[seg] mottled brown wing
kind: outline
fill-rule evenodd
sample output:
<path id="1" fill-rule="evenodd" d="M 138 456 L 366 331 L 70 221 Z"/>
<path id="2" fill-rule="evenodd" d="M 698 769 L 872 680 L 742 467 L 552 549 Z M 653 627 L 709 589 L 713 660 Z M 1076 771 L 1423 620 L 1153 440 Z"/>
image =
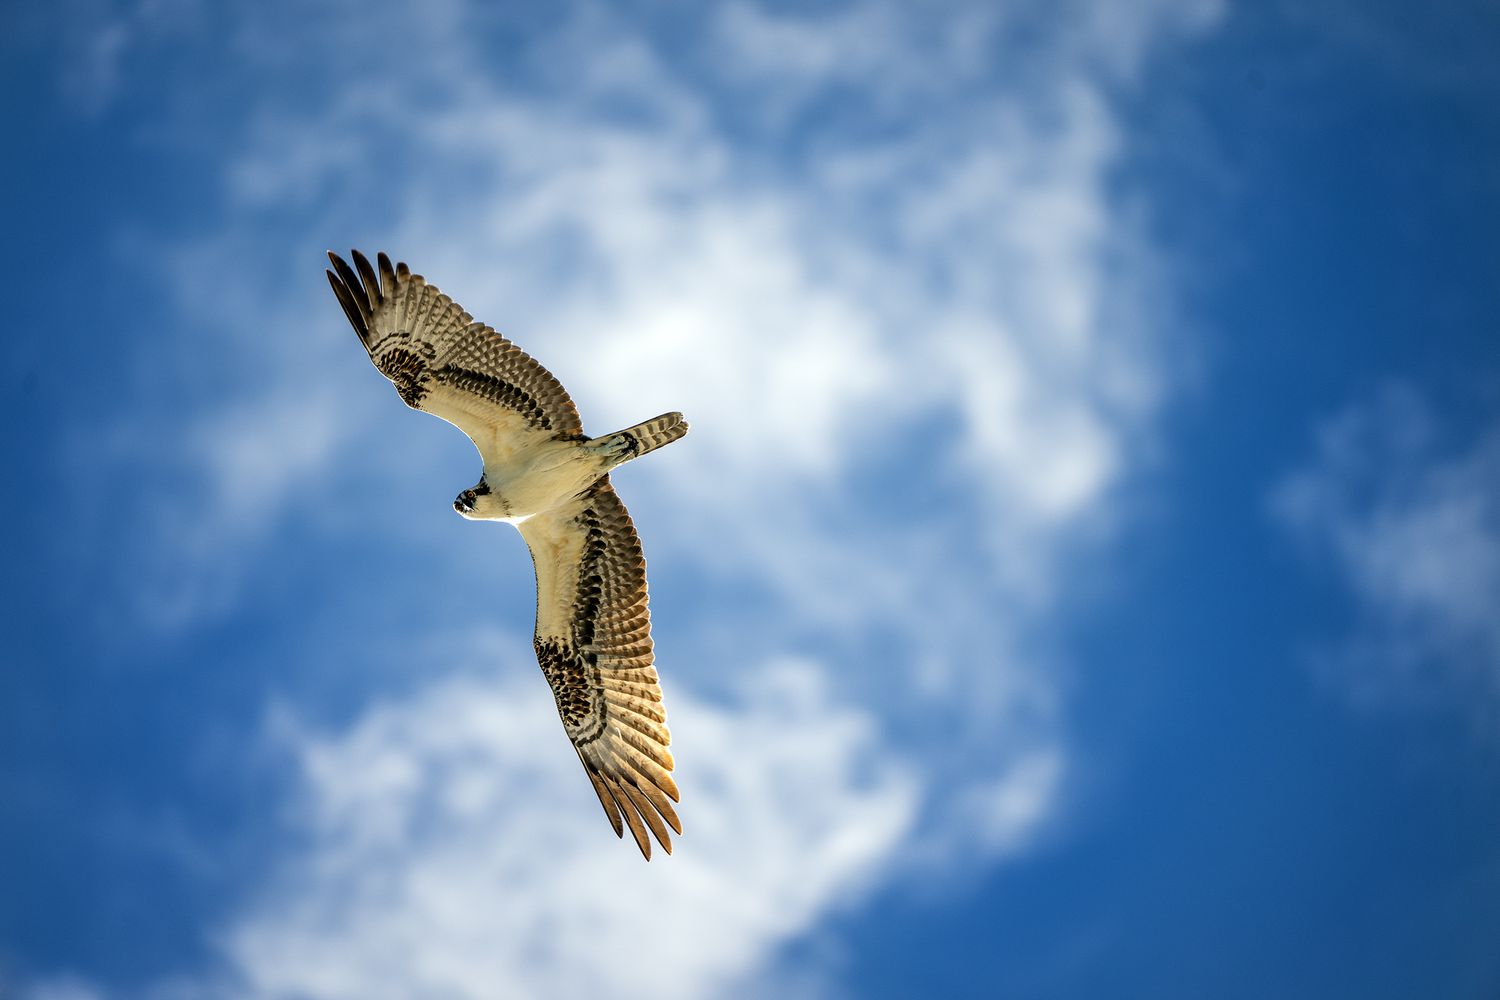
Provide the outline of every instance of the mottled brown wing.
<path id="1" fill-rule="evenodd" d="M 585 494 L 558 509 L 529 518 L 519 526 L 533 556 L 539 586 L 535 646 L 540 666 L 553 690 L 562 721 L 617 836 L 628 826 L 644 857 L 651 858 L 650 832 L 670 855 L 672 847 L 667 827 L 681 834 L 681 826 L 672 804 L 678 799 L 665 712 L 653 660 L 645 564 L 639 539 L 627 510 L 605 476 Z"/>
<path id="2" fill-rule="evenodd" d="M 564 389 L 551 373 L 491 327 L 474 321 L 468 312 L 401 262 L 393 267 L 386 253 L 377 254 L 378 272 L 360 252 L 352 252 L 353 268 L 333 252 L 328 253 L 333 266 L 327 273 L 334 292 L 378 370 L 394 383 L 400 396 L 409 406 L 435 415 L 459 427 L 473 440 L 487 463 L 499 461 L 533 436 L 575 436 L 583 434 L 578 412 Z"/>

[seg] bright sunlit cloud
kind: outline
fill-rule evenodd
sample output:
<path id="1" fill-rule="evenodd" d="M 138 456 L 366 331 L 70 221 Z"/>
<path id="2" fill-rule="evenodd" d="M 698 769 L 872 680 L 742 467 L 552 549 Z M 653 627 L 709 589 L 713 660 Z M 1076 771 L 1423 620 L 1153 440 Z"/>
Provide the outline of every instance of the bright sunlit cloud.
<path id="1" fill-rule="evenodd" d="M 278 728 L 304 776 L 299 825 L 306 848 L 292 853 L 276 881 L 225 934 L 225 950 L 249 995 L 544 997 L 567 991 L 670 997 L 718 996 L 752 972 L 764 957 L 831 907 L 854 904 L 875 881 L 885 858 L 910 830 L 917 801 L 914 781 L 880 744 L 879 725 L 865 713 L 829 702 L 817 664 L 759 664 L 742 697 L 717 706 L 672 690 L 680 782 L 694 806 L 674 855 L 646 865 L 628 852 L 602 849 L 599 809 L 570 749 L 557 735 L 550 697 L 542 683 L 464 677 L 440 681 L 413 699 L 376 704 L 346 733 L 307 732 L 284 715 Z M 1018 833 L 1031 817 L 1018 815 L 1009 825 Z"/>

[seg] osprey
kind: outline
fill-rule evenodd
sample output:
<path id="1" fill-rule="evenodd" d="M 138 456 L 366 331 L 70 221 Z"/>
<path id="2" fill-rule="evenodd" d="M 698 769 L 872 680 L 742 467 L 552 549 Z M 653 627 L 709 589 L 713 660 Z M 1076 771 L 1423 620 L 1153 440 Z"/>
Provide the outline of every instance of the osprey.
<path id="1" fill-rule="evenodd" d="M 668 827 L 681 834 L 669 734 L 653 660 L 644 559 L 636 530 L 608 475 L 613 468 L 682 437 L 689 427 L 680 413 L 669 413 L 597 439 L 585 435 L 576 407 L 555 376 L 492 328 L 481 323 L 405 265 L 378 253 L 376 268 L 356 250 L 352 267 L 331 251 L 328 276 L 334 292 L 377 369 L 393 383 L 405 404 L 450 422 L 469 435 L 484 461 L 479 483 L 457 495 L 453 507 L 464 518 L 513 523 L 530 547 L 538 588 L 534 647 L 567 733 L 618 838 L 627 824 L 645 859 L 652 853 L 647 828 L 670 855 Z"/>

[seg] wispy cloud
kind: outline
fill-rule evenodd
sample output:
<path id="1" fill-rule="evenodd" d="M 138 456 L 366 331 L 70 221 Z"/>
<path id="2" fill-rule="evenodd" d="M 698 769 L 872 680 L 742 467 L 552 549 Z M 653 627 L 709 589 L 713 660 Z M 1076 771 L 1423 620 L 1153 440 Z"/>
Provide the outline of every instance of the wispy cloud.
<path id="1" fill-rule="evenodd" d="M 149 0 L 121 5 L 97 0 L 83 0 L 60 11 L 56 21 L 42 22 L 57 31 L 64 54 L 57 82 L 65 98 L 77 109 L 88 114 L 100 114 L 118 99 L 133 68 L 129 64 L 145 50 L 203 25 L 197 22 L 198 6 L 190 0 Z M 23 38 L 31 26 L 26 18 L 21 21 Z"/>
<path id="2" fill-rule="evenodd" d="M 573 754 L 557 734 L 550 697 L 539 678 L 520 683 L 462 677 L 439 681 L 414 699 L 378 703 L 345 733 L 312 733 L 283 718 L 281 739 L 298 758 L 305 782 L 297 820 L 303 848 L 288 858 L 276 880 L 225 933 L 224 949 L 239 980 L 223 989 L 255 996 L 556 996 L 558 992 L 667 997 L 722 995 L 829 907 L 857 901 L 913 824 L 916 783 L 880 744 L 878 722 L 860 710 L 830 701 L 817 664 L 761 664 L 740 697 L 721 705 L 674 696 L 680 782 L 694 806 L 674 857 L 648 866 L 626 852 L 601 849 L 608 830 Z"/>
<path id="3" fill-rule="evenodd" d="M 1483 428 L 1461 447 L 1448 447 L 1425 402 L 1406 386 L 1396 386 L 1330 420 L 1319 432 L 1315 460 L 1281 484 L 1274 496 L 1275 511 L 1317 554 L 1327 556 L 1357 600 L 1361 620 L 1354 636 L 1325 662 L 1356 698 L 1370 703 L 1475 704 L 1488 724 L 1493 724 L 1500 687 L 1500 490 L 1500 426 Z"/>

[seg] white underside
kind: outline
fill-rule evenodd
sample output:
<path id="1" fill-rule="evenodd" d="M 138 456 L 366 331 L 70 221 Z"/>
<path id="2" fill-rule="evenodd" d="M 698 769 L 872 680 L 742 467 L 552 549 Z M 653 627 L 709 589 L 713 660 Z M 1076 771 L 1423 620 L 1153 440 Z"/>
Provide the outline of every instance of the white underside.
<path id="1" fill-rule="evenodd" d="M 474 511 L 464 516 L 472 519 L 495 520 L 520 525 L 536 515 L 555 508 L 576 496 L 595 482 L 608 470 L 604 460 L 584 442 L 544 440 L 509 454 L 500 462 L 485 462 L 484 475 L 492 494 L 480 497 Z"/>

